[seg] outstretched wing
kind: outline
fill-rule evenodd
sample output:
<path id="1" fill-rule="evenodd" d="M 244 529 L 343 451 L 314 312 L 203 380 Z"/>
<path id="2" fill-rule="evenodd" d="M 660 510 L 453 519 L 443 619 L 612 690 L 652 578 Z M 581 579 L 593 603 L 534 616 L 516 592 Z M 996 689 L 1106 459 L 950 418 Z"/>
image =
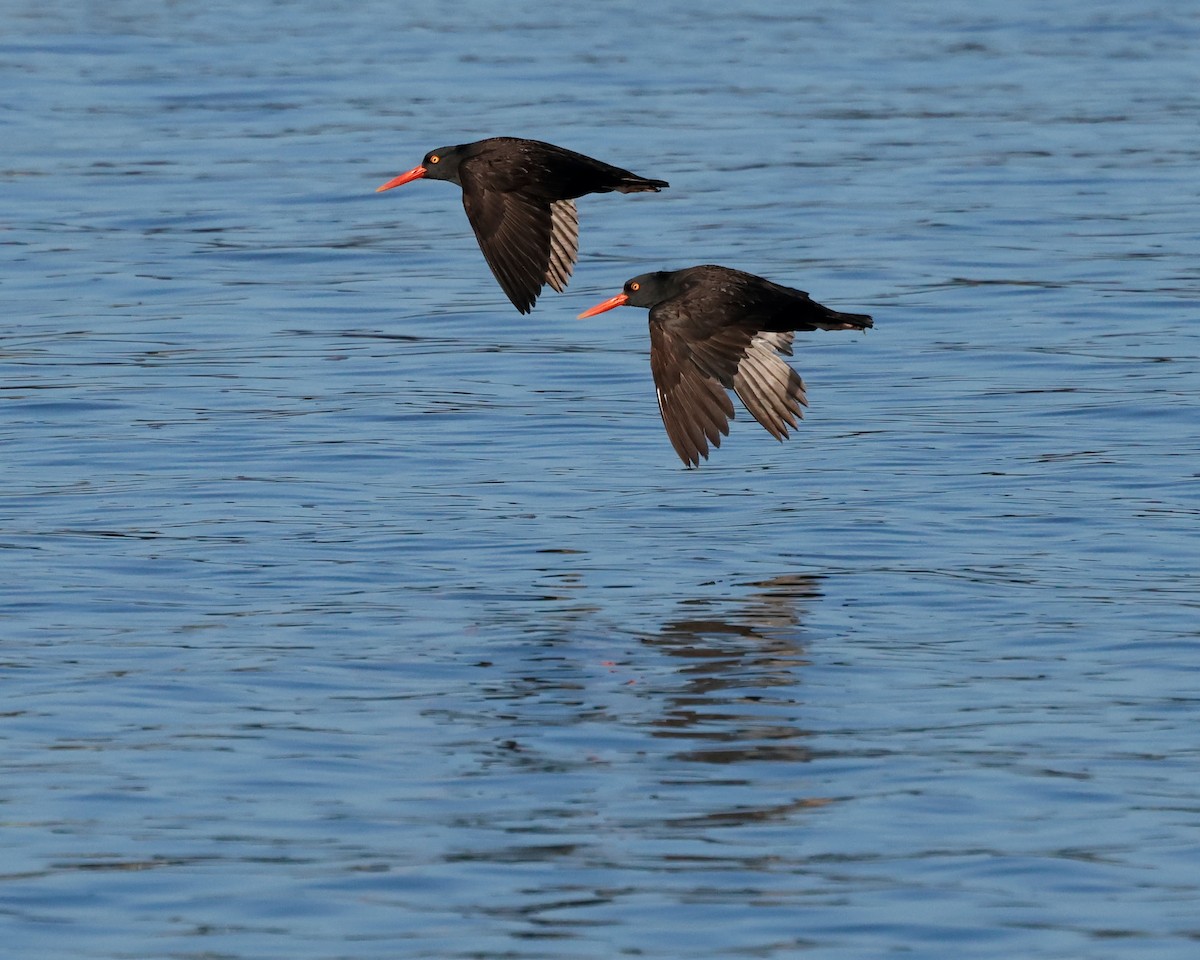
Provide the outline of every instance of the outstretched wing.
<path id="1" fill-rule="evenodd" d="M 564 289 L 571 274 L 578 247 L 578 220 L 574 202 L 569 200 L 551 202 L 512 191 L 487 190 L 471 179 L 464 167 L 462 184 L 464 207 L 484 257 L 505 294 L 521 313 L 529 313 L 547 281 L 557 291 Z"/>
<path id="2" fill-rule="evenodd" d="M 750 334 L 731 327 L 699 342 L 689 337 L 686 312 L 676 304 L 668 303 L 655 307 L 650 315 L 651 370 L 654 379 L 660 411 L 669 439 L 683 462 L 693 467 L 709 455 L 709 444 L 719 448 L 722 435 L 728 435 L 728 423 L 736 415 L 726 389 L 732 386 L 739 356 L 750 340 Z"/>
<path id="3" fill-rule="evenodd" d="M 735 412 L 726 389 L 734 390 L 753 417 L 778 440 L 786 439 L 789 429 L 797 427 L 806 401 L 802 379 L 778 354 L 791 354 L 792 332 L 757 331 L 740 323 L 715 323 L 699 299 L 685 295 L 656 306 L 650 313 L 651 365 L 663 421 L 674 448 L 686 465 L 697 466 L 709 453 L 709 444 L 717 448 Z"/>

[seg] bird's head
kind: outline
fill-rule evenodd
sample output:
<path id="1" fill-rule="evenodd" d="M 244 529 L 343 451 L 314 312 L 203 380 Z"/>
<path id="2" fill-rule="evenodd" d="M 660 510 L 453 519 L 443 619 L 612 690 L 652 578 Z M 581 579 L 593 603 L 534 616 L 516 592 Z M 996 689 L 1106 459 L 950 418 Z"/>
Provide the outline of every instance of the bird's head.
<path id="1" fill-rule="evenodd" d="M 399 175 L 378 187 L 376 192 L 382 192 L 421 178 L 450 181 L 459 184 L 459 167 L 462 159 L 461 148 L 449 146 L 433 150 L 426 154 L 419 166 Z"/>
<path id="2" fill-rule="evenodd" d="M 622 292 L 580 314 L 577 319 L 584 319 L 615 308 L 626 305 L 650 308 L 678 293 L 678 284 L 674 282 L 675 272 L 662 271 L 640 275 L 629 280 L 624 284 Z"/>

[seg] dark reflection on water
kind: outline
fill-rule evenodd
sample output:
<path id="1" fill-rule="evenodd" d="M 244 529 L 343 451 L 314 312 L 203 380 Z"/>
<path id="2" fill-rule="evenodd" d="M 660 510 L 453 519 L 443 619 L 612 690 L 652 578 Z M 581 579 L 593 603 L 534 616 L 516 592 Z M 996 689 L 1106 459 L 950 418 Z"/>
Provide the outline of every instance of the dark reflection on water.
<path id="1" fill-rule="evenodd" d="M 754 589 L 739 608 L 726 611 L 714 610 L 709 618 L 697 616 L 714 603 L 704 598 L 688 603 L 690 617 L 666 623 L 656 636 L 644 638 L 646 643 L 679 660 L 682 688 L 666 697 L 667 714 L 654 724 L 654 736 L 715 744 L 676 753 L 677 759 L 716 764 L 755 760 L 805 761 L 809 756 L 802 729 L 770 720 L 769 711 L 798 707 L 794 697 L 801 684 L 804 657 L 800 639 L 804 605 L 821 598 L 819 576 L 785 575 L 745 585 Z"/>
<path id="2" fill-rule="evenodd" d="M 727 919 L 756 902 L 782 907 L 794 894 L 782 894 L 770 875 L 796 859 L 794 853 L 764 845 L 758 831 L 784 829 L 831 800 L 807 791 L 800 770 L 808 760 L 802 691 L 808 610 L 822 598 L 822 575 L 788 574 L 739 584 L 720 602 L 704 591 L 675 605 L 681 613 L 623 646 L 619 659 L 598 659 L 615 637 L 593 643 L 596 610 L 560 604 L 571 586 L 552 598 L 556 611 L 538 631 L 546 638 L 525 651 L 517 673 L 491 661 L 477 665 L 490 676 L 500 669 L 504 680 L 479 685 L 483 714 L 436 711 L 442 720 L 493 729 L 494 743 L 479 752 L 461 788 L 452 788 L 447 814 L 457 842 L 442 863 L 451 876 L 499 867 L 513 868 L 515 884 L 486 906 L 458 905 L 453 893 L 440 907 L 473 927 L 476 913 L 503 923 L 512 939 L 569 941 L 581 950 L 600 931 L 615 944 L 655 941 L 700 945 L 661 909 L 670 901 L 705 905 Z M 529 874 L 538 864 L 553 870 L 547 875 Z M 688 921 L 709 930 L 710 920 Z M 720 774 L 696 773 L 719 766 Z M 467 811 L 452 812 L 465 799 Z"/>

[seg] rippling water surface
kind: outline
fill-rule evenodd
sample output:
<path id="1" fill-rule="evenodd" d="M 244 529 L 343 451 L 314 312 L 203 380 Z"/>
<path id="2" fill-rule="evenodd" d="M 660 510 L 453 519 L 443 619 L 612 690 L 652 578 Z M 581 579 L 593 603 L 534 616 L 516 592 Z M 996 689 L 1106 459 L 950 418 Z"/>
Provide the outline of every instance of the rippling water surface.
<path id="1" fill-rule="evenodd" d="M 0 928 L 12 956 L 92 958 L 696 957 L 1191 958 L 1200 939 L 1200 544 L 1200 202 L 1200 16 L 1184 3 L 815 3 L 510 4 L 12 2 L 0 12 L 4 197 L 0 334 L 0 819 Z M 782 445 L 743 416 L 707 466 L 683 470 L 662 433 L 649 374 L 644 311 L 573 318 L 638 272 L 720 262 L 811 290 L 824 303 L 876 316 L 871 334 L 801 334 L 795 361 L 809 387 L 809 419 Z M 496 134 L 538 136 L 671 181 L 669 192 L 582 199 L 581 260 L 570 288 L 519 317 L 487 273 L 452 186 L 423 182 L 377 197 L 373 188 L 438 146 Z"/>

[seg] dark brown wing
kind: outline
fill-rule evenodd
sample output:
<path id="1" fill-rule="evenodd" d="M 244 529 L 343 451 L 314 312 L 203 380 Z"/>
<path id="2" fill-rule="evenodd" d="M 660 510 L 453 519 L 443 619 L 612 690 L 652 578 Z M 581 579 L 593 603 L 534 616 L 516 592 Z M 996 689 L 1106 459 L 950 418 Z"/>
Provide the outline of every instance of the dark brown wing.
<path id="1" fill-rule="evenodd" d="M 708 455 L 708 441 L 716 448 L 735 413 L 725 389 L 733 389 L 754 418 L 773 436 L 782 441 L 799 423 L 806 400 L 802 379 L 778 354 L 790 355 L 793 333 L 758 331 L 739 322 L 728 320 L 721 297 L 693 289 L 652 309 L 650 317 L 651 339 L 651 361 L 662 417 L 672 444 L 685 463 L 695 466 Z"/>
<path id="2" fill-rule="evenodd" d="M 549 202 L 528 198 L 519 193 L 485 190 L 463 176 L 463 202 L 466 213 L 488 265 L 507 296 L 521 313 L 528 313 L 532 308 L 543 286 L 551 260 L 552 212 Z"/>
<path id="3" fill-rule="evenodd" d="M 699 341 L 691 339 L 687 314 L 667 302 L 652 309 L 650 319 L 651 365 L 661 415 L 671 443 L 685 464 L 696 466 L 709 455 L 709 443 L 719 448 L 722 435 L 728 435 L 728 423 L 736 415 L 726 389 L 733 384 L 739 356 L 751 339 L 749 333 L 731 328 Z"/>

